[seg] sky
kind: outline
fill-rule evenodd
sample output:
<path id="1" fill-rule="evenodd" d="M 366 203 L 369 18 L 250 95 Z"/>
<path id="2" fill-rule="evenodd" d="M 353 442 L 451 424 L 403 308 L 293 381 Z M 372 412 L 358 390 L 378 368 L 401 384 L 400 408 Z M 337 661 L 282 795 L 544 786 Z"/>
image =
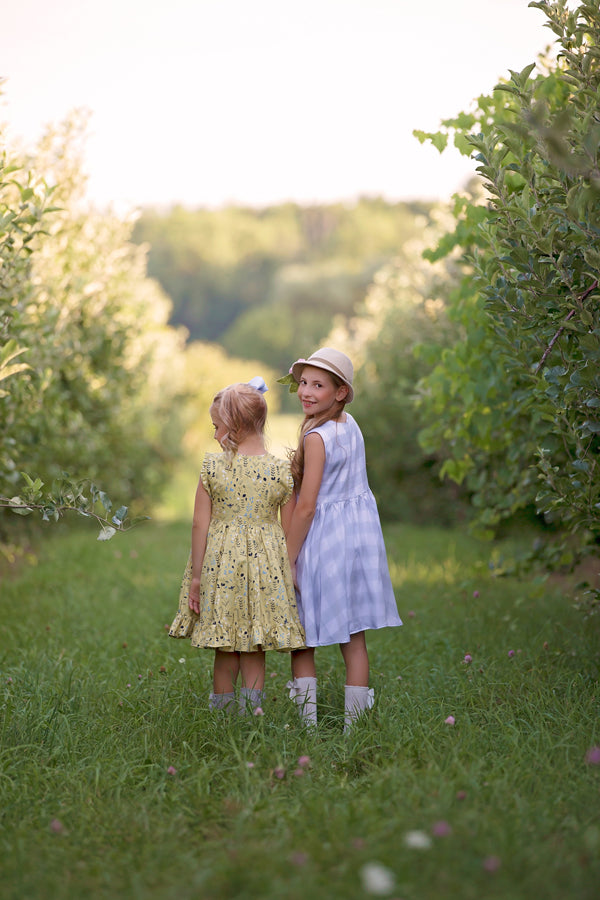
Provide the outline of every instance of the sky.
<path id="1" fill-rule="evenodd" d="M 232 202 L 260 206 L 292 200 L 300 203 L 350 201 L 361 195 L 380 195 L 390 200 L 446 199 L 474 172 L 474 164 L 454 151 L 442 154 L 413 138 L 412 129 L 435 130 L 441 120 L 469 108 L 476 96 L 490 92 L 499 79 L 532 63 L 553 39 L 542 11 L 529 8 L 525 0 L 159 0 L 19 0 L 5 6 L 0 27 L 0 75 L 7 78 L 0 104 L 0 118 L 11 136 L 32 144 L 49 124 L 57 124 L 78 107 L 91 111 L 85 159 L 90 201 L 121 211 L 151 205 L 221 206 Z"/>

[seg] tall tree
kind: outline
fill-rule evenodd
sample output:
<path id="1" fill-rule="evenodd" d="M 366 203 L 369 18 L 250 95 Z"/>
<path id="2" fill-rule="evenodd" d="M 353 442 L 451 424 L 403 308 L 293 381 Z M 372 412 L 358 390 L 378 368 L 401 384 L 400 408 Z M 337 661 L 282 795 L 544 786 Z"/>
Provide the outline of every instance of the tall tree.
<path id="1" fill-rule="evenodd" d="M 12 153 L 4 143 L 0 181 L 0 248 L 2 291 L 0 298 L 0 374 L 3 393 L 0 403 L 0 494 L 9 498 L 19 493 L 22 470 L 39 477 L 48 484 L 66 470 L 73 479 L 89 478 L 130 501 L 154 497 L 162 484 L 168 457 L 178 452 L 176 418 L 172 402 L 178 388 L 174 372 L 185 337 L 167 326 L 171 306 L 156 284 L 146 277 L 145 252 L 129 241 L 132 224 L 84 207 L 81 154 L 86 122 L 76 116 L 59 127 L 49 129 L 32 155 Z"/>
<path id="2" fill-rule="evenodd" d="M 567 553 L 562 546 L 560 559 L 567 560 L 600 539 L 600 293 L 598 282 L 600 267 L 600 113 L 600 11 L 597 3 L 582 3 L 573 11 L 564 0 L 529 3 L 543 11 L 557 40 L 558 53 L 555 61 L 540 61 L 543 71 L 534 76 L 534 64 L 497 86 L 491 96 L 479 98 L 475 111 L 445 122 L 437 135 L 416 134 L 443 149 L 450 134 L 463 153 L 474 154 L 487 196 L 482 205 L 456 198 L 456 229 L 441 241 L 432 259 L 460 249 L 464 275 L 461 287 L 454 295 L 452 313 L 464 335 L 422 383 L 422 405 L 429 424 L 422 437 L 426 447 L 447 454 L 443 472 L 458 482 L 465 481 L 473 492 L 481 526 L 488 529 L 529 504 L 578 539 Z"/>

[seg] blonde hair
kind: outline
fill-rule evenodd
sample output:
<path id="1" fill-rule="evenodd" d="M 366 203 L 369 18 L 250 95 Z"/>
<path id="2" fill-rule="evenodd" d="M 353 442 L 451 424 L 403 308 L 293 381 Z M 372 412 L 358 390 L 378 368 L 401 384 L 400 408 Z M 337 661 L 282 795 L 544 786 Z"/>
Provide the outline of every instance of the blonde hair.
<path id="1" fill-rule="evenodd" d="M 263 435 L 267 414 L 267 407 L 263 395 L 254 387 L 245 383 L 235 383 L 223 389 L 216 394 L 209 411 L 225 425 L 226 433 L 221 441 L 221 445 L 231 460 L 238 451 L 240 443 L 250 435 L 255 434 Z"/>
<path id="2" fill-rule="evenodd" d="M 307 433 L 330 420 L 339 418 L 347 402 L 345 397 L 343 400 L 336 400 L 330 409 L 314 416 L 306 415 L 299 429 L 299 440 L 297 448 L 289 453 L 291 471 L 296 492 L 300 490 L 304 472 L 304 441 Z M 333 373 L 326 370 L 322 370 L 326 376 L 330 378 L 336 389 L 348 385 L 343 380 Z M 306 365 L 312 365 L 308 361 Z"/>

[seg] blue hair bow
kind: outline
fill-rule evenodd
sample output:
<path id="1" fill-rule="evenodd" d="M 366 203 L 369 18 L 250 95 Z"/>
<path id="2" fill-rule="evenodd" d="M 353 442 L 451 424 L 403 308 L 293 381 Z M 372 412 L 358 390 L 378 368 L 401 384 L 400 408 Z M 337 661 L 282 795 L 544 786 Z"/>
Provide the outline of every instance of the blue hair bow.
<path id="1" fill-rule="evenodd" d="M 246 383 L 253 387 L 262 394 L 269 390 L 264 380 L 261 376 L 256 376 Z"/>

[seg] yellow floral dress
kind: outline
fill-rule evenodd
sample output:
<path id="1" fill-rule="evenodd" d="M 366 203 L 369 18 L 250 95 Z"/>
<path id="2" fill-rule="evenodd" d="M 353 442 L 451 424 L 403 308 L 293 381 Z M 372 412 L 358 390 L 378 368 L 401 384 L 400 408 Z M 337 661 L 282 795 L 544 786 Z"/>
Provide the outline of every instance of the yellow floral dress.
<path id="1" fill-rule="evenodd" d="M 278 509 L 291 495 L 293 484 L 288 463 L 269 454 L 258 456 L 237 455 L 230 461 L 224 453 L 206 453 L 201 470 L 202 482 L 212 501 L 211 518 L 201 576 L 199 616 L 189 608 L 189 590 L 191 578 L 191 553 L 184 573 L 179 599 L 179 610 L 169 630 L 170 636 L 178 638 L 189 637 L 193 646 L 201 648 L 217 648 L 224 651 L 289 650 L 305 646 L 304 631 L 299 619 L 292 576 L 283 531 L 278 519 Z"/>

